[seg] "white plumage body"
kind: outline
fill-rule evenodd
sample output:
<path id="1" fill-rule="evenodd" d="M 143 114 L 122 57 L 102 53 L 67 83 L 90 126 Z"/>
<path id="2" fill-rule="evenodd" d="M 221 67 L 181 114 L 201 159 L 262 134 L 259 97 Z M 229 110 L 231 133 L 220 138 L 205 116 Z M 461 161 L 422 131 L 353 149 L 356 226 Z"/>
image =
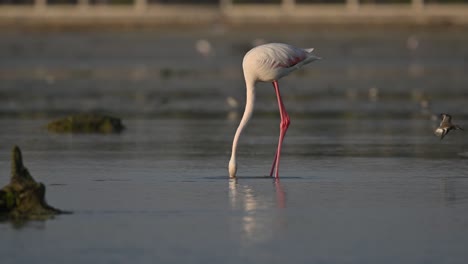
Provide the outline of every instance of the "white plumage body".
<path id="1" fill-rule="evenodd" d="M 443 135 L 444 135 L 447 133 L 447 129 L 444 129 L 439 127 L 439 128 L 436 129 L 434 133 L 436 133 L 434 134 L 440 137 Z"/>
<path id="2" fill-rule="evenodd" d="M 287 44 L 279 43 L 271 43 L 255 47 L 246 54 L 243 61 L 243 65 L 244 73 L 246 78 L 252 78 L 258 81 L 268 82 L 279 79 L 298 69 L 302 66 L 320 58 L 311 54 L 314 48 L 305 49 L 298 48 Z"/>

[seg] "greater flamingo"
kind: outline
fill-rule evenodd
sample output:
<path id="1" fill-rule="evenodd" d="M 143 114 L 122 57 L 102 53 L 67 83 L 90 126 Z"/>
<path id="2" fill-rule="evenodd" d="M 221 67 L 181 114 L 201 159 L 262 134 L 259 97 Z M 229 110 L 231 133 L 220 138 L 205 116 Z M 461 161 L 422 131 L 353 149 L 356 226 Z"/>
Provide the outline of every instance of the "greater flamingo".
<path id="1" fill-rule="evenodd" d="M 281 120 L 280 125 L 280 132 L 278 145 L 269 177 L 273 177 L 273 173 L 276 172 L 274 177 L 279 178 L 279 166 L 282 143 L 285 135 L 290 123 L 290 119 L 283 104 L 278 84 L 278 80 L 283 77 L 309 63 L 320 58 L 312 54 L 313 48 L 305 49 L 298 48 L 287 44 L 277 43 L 270 43 L 255 47 L 245 54 L 243 61 L 243 69 L 246 86 L 246 103 L 244 113 L 236 132 L 233 140 L 231 156 L 228 167 L 230 178 L 235 178 L 237 170 L 236 153 L 238 143 L 240 135 L 252 116 L 255 100 L 255 85 L 257 81 L 266 82 L 272 82 L 276 93 Z"/>

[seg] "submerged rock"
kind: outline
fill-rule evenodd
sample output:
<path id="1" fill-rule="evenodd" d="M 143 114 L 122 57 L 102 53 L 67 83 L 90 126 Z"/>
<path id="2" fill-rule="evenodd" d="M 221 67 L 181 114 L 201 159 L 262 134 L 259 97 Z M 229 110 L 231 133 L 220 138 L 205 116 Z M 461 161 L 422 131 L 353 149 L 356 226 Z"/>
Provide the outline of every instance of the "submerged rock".
<path id="1" fill-rule="evenodd" d="M 23 164 L 21 151 L 16 145 L 12 151 L 11 174 L 11 178 L 9 184 L 0 189 L 0 219 L 23 220 L 42 220 L 47 219 L 57 214 L 66 213 L 47 204 L 45 200 L 45 195 L 46 189 L 44 184 L 35 181 L 27 169 Z"/>
<path id="2" fill-rule="evenodd" d="M 124 127 L 120 119 L 113 117 L 104 115 L 90 114 L 76 114 L 78 115 L 73 115 L 57 120 L 50 122 L 47 127 L 49 132 L 62 133 L 101 133 L 105 134 L 114 133 L 119 133 L 123 131 Z"/>

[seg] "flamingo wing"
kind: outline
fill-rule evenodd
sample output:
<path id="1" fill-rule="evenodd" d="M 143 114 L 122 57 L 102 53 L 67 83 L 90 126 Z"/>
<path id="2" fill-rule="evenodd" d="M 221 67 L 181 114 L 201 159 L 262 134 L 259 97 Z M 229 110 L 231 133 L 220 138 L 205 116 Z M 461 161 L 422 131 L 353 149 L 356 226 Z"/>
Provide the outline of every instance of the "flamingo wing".
<path id="1" fill-rule="evenodd" d="M 246 54 L 244 58 L 244 72 L 248 72 L 250 74 L 255 73 L 258 80 L 265 81 L 270 81 L 278 79 L 288 74 L 306 64 L 318 59 L 320 58 L 315 56 L 310 52 L 314 49 L 304 49 L 281 43 L 270 43 L 255 47 Z"/>
<path id="2" fill-rule="evenodd" d="M 277 43 L 271 43 L 269 44 L 261 45 L 251 50 L 251 52 L 256 54 L 257 63 L 275 68 L 278 67 L 286 68 L 291 67 L 306 59 L 309 53 L 308 51 L 287 44 Z"/>

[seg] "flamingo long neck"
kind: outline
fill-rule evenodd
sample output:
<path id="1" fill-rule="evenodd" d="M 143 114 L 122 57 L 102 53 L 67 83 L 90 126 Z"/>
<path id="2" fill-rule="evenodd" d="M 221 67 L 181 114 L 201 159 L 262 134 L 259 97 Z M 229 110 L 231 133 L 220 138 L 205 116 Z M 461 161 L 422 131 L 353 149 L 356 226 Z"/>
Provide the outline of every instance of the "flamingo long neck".
<path id="1" fill-rule="evenodd" d="M 255 101 L 255 82 L 253 81 L 246 80 L 246 103 L 244 112 L 241 120 L 239 125 L 237 129 L 233 140 L 231 158 L 229 164 L 229 173 L 231 178 L 235 177 L 237 169 L 236 159 L 237 147 L 240 136 L 246 126 L 251 118 L 253 112 Z"/>

